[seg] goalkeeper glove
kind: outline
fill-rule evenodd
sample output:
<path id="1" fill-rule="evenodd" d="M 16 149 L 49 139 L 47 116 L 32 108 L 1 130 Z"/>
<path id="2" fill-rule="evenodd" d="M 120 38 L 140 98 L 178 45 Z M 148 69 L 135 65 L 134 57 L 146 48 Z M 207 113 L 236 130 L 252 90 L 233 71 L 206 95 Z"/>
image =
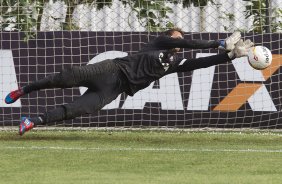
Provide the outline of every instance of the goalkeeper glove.
<path id="1" fill-rule="evenodd" d="M 235 48 L 228 53 L 229 58 L 232 59 L 243 57 L 248 55 L 248 50 L 249 52 L 250 48 L 254 46 L 254 43 L 250 40 L 249 39 L 244 41 L 241 38 L 238 42 L 237 44 L 236 42 Z"/>
<path id="2" fill-rule="evenodd" d="M 235 44 L 241 39 L 241 33 L 238 31 L 234 32 L 231 36 L 228 37 L 224 40 L 219 40 L 220 45 L 219 47 L 220 49 L 224 49 L 228 51 L 230 51 L 234 49 L 235 48 Z"/>

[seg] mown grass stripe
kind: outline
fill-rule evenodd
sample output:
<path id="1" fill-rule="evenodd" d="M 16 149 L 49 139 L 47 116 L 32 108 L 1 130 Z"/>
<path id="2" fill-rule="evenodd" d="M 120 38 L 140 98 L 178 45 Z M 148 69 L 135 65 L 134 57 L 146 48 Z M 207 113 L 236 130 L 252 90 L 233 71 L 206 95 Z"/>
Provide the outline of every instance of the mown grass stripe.
<path id="1" fill-rule="evenodd" d="M 252 152 L 263 153 L 282 153 L 282 150 L 278 149 L 279 150 L 269 149 L 219 149 L 213 149 L 207 148 L 197 149 L 193 148 L 189 149 L 173 148 L 125 148 L 110 148 L 90 147 L 68 147 L 48 146 L 32 146 L 28 147 L 22 146 L 9 146 L 7 147 L 0 147 L 0 149 L 4 150 L 5 149 L 16 149 L 37 150 L 62 150 L 83 151 L 134 151 L 155 152 L 247 152 L 254 153 Z"/>

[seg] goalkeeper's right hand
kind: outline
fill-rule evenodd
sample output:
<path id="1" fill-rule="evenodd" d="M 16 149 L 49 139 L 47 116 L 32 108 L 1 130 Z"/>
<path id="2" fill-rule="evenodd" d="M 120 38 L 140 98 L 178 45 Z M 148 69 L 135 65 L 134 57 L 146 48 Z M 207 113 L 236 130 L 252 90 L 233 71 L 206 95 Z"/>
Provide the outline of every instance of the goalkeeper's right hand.
<path id="1" fill-rule="evenodd" d="M 219 48 L 224 49 L 227 51 L 230 51 L 234 49 L 235 48 L 235 44 L 241 39 L 241 33 L 238 31 L 235 32 L 230 36 L 225 39 L 226 40 L 222 40 L 218 41 L 220 42 L 220 44 Z"/>
<path id="2" fill-rule="evenodd" d="M 249 55 L 248 54 L 248 52 L 254 45 L 254 43 L 250 40 L 249 39 L 244 41 L 242 39 L 240 40 L 236 43 L 236 44 L 234 49 L 228 53 L 229 58 L 232 59 L 239 58 L 245 56 Z"/>

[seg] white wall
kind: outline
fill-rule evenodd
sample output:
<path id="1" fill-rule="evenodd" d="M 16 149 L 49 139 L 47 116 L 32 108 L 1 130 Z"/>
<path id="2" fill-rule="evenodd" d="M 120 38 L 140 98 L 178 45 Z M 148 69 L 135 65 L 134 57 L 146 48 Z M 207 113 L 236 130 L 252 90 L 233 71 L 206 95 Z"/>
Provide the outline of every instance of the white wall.
<path id="1" fill-rule="evenodd" d="M 209 3 L 206 7 L 202 8 L 192 6 L 188 8 L 183 8 L 181 4 L 173 4 L 167 3 L 168 6 L 172 7 L 173 13 L 169 13 L 169 20 L 182 29 L 187 32 L 232 32 L 239 29 L 242 30 L 247 31 L 252 29 L 252 16 L 248 19 L 245 18 L 245 10 L 246 2 L 242 0 L 215 0 L 216 5 Z M 113 0 L 113 5 L 110 7 L 106 7 L 99 11 L 94 7 L 83 5 L 77 5 L 73 14 L 73 20 L 80 30 L 87 31 L 145 31 L 145 29 L 136 17 L 136 13 L 132 12 L 129 6 L 125 6 L 118 0 Z M 46 4 L 42 18 L 41 31 L 50 31 L 61 30 L 61 22 L 65 21 L 67 6 L 62 2 L 55 2 L 51 1 Z M 282 0 L 272 0 L 272 7 L 277 7 L 282 8 Z M 230 14 L 234 15 L 234 20 L 230 20 L 227 15 Z M 281 21 L 281 18 L 276 18 L 275 22 Z"/>

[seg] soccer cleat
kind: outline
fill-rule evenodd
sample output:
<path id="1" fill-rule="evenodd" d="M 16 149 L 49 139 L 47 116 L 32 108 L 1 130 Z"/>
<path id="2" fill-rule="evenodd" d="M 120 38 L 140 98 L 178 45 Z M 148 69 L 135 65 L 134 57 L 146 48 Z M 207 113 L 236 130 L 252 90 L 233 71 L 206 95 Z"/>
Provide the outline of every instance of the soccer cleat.
<path id="1" fill-rule="evenodd" d="M 11 92 L 6 96 L 5 101 L 6 104 L 10 104 L 15 102 L 17 100 L 22 96 L 25 94 L 22 88 L 18 88 L 20 89 Z"/>
<path id="2" fill-rule="evenodd" d="M 19 128 L 19 135 L 22 135 L 26 132 L 30 130 L 34 127 L 34 123 L 30 121 L 30 119 L 26 117 L 22 117 L 21 120 L 21 122 Z"/>

